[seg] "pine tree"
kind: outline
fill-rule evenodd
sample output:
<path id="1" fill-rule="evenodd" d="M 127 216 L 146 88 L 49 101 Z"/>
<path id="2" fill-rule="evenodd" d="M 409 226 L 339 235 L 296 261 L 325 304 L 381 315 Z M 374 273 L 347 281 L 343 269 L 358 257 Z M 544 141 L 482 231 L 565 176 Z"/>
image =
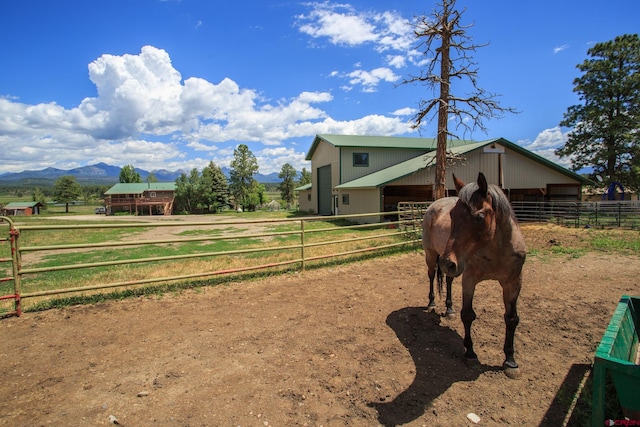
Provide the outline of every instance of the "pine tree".
<path id="1" fill-rule="evenodd" d="M 572 169 L 576 170 L 586 167 L 593 167 L 593 179 L 607 185 L 616 181 L 632 189 L 640 189 L 640 146 L 638 142 L 640 135 L 640 39 L 638 34 L 617 36 L 613 41 L 596 44 L 587 51 L 591 57 L 576 67 L 584 74 L 574 80 L 574 92 L 578 93 L 581 104 L 570 106 L 564 116 L 561 126 L 572 128 L 564 145 L 555 151 L 558 156 L 571 158 Z"/>

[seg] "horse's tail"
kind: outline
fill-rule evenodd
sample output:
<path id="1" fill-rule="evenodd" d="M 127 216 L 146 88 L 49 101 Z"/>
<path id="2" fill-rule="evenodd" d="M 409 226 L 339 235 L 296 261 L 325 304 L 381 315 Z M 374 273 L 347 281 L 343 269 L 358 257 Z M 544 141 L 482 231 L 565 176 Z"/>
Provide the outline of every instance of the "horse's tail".
<path id="1" fill-rule="evenodd" d="M 438 294 L 440 298 L 442 297 L 442 293 L 443 285 L 444 275 L 440 267 L 439 258 L 439 254 L 436 259 L 436 272 L 437 280 Z"/>

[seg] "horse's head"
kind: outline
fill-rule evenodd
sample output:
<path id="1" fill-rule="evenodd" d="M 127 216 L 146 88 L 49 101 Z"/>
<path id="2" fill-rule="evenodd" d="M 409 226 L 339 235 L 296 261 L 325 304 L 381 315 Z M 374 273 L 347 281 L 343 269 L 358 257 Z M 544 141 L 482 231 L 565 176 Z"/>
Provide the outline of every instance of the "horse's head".
<path id="1" fill-rule="evenodd" d="M 447 276 L 459 276 L 464 270 L 467 260 L 471 257 L 483 246 L 494 238 L 496 227 L 496 212 L 492 193 L 489 189 L 485 176 L 480 172 L 476 183 L 465 184 L 457 178 L 453 176 L 459 199 L 450 212 L 451 222 L 450 236 L 443 253 L 440 258 L 440 267 Z"/>

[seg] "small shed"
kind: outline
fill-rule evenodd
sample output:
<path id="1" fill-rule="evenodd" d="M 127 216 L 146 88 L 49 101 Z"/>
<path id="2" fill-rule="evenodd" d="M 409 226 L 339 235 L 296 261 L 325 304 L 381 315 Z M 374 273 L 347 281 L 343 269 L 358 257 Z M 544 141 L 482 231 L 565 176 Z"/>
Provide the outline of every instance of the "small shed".
<path id="1" fill-rule="evenodd" d="M 4 216 L 28 216 L 40 214 L 43 206 L 41 202 L 12 202 L 1 208 L 1 214 Z"/>

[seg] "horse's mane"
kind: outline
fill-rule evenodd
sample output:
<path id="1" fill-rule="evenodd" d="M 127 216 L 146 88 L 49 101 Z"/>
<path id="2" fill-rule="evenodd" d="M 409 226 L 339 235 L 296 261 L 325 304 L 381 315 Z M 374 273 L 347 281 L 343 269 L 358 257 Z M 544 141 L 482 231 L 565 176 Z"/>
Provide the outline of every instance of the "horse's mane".
<path id="1" fill-rule="evenodd" d="M 515 216 L 511 204 L 501 188 L 491 183 L 488 187 L 488 193 L 491 197 L 492 201 L 492 207 L 497 214 L 497 220 L 500 222 L 507 222 L 511 219 L 515 220 Z M 477 190 L 479 190 L 479 186 L 476 182 L 472 182 L 465 185 L 459 192 L 458 196 L 461 201 L 468 205 L 472 205 L 472 199 Z"/>

